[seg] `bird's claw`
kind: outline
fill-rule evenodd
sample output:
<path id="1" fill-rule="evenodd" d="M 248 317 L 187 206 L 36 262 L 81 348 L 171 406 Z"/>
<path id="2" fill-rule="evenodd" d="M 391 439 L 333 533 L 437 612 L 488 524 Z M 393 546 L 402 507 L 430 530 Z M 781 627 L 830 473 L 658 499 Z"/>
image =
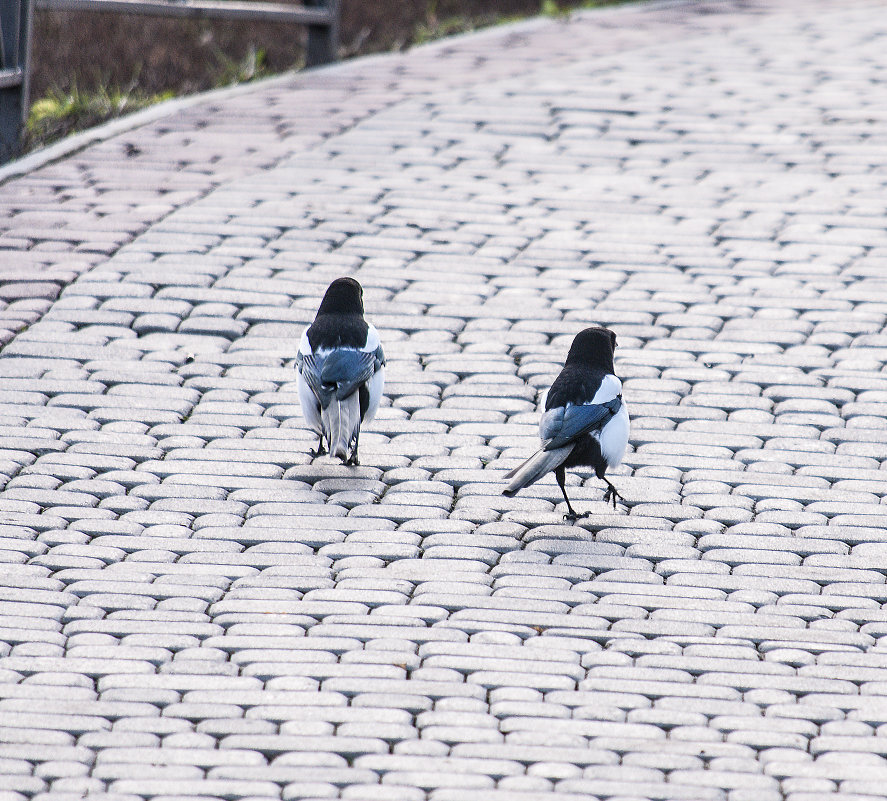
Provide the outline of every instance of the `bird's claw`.
<path id="1" fill-rule="evenodd" d="M 590 514 L 589 510 L 585 512 L 580 514 L 581 513 L 570 512 L 563 515 L 563 519 L 572 523 L 575 523 L 577 520 L 587 518 Z"/>
<path id="2" fill-rule="evenodd" d="M 615 487 L 610 486 L 605 492 L 603 499 L 605 503 L 612 503 L 614 510 L 617 509 L 617 499 L 624 503 L 624 498 L 616 491 Z"/>

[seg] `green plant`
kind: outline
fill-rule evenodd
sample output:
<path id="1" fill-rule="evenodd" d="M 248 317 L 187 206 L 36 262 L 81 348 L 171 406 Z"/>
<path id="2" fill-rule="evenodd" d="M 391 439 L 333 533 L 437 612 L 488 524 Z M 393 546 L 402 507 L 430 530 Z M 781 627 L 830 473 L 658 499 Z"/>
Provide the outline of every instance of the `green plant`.
<path id="1" fill-rule="evenodd" d="M 525 18 L 521 15 L 508 15 L 493 13 L 470 14 L 455 16 L 451 16 L 441 19 L 437 16 L 437 0 L 431 0 L 426 9 L 425 20 L 413 29 L 411 37 L 411 45 L 418 45 L 449 36 L 462 33 L 466 33 L 488 27 L 510 23 Z"/>
<path id="2" fill-rule="evenodd" d="M 442 20 L 427 21 L 418 25 L 413 34 L 413 44 L 419 45 L 448 36 L 460 33 L 464 33 L 474 30 L 478 25 L 477 21 L 466 17 L 449 17 Z"/>
<path id="3" fill-rule="evenodd" d="M 95 88 L 84 90 L 73 84 L 69 89 L 53 88 L 44 96 L 31 103 L 26 127 L 25 148 L 29 150 L 47 145 L 76 131 L 82 130 L 174 97 L 176 93 L 172 90 L 160 93 L 148 94 L 138 91 L 135 78 L 127 88 L 109 86 L 99 80 Z M 214 85 L 221 86 L 253 80 L 265 75 L 265 51 L 251 46 L 244 57 L 239 61 L 227 57 L 220 49 L 215 54 L 220 66 Z"/>
<path id="4" fill-rule="evenodd" d="M 170 98 L 174 93 L 168 92 L 148 96 L 136 92 L 132 87 L 124 89 L 102 85 L 91 91 L 83 91 L 74 85 L 66 91 L 55 87 L 45 96 L 32 102 L 26 128 L 27 144 L 28 148 L 38 147 L 63 137 L 74 131 L 84 129 Z"/>
<path id="5" fill-rule="evenodd" d="M 563 8 L 563 9 L 558 5 L 557 0 L 542 0 L 540 9 L 540 13 L 545 16 L 555 18 L 562 18 L 570 15 L 569 9 Z"/>
<path id="6" fill-rule="evenodd" d="M 541 15 L 553 18 L 564 18 L 569 17 L 570 13 L 577 8 L 584 9 L 592 9 L 606 6 L 619 5 L 631 0 L 581 0 L 581 2 L 571 4 L 571 6 L 560 6 L 557 0 L 541 0 L 540 13 Z"/>
<path id="7" fill-rule="evenodd" d="M 266 63 L 266 51 L 251 44 L 241 61 L 236 60 L 229 57 L 219 48 L 214 48 L 214 54 L 220 65 L 220 71 L 214 82 L 217 87 L 248 82 L 263 77 L 267 74 Z"/>

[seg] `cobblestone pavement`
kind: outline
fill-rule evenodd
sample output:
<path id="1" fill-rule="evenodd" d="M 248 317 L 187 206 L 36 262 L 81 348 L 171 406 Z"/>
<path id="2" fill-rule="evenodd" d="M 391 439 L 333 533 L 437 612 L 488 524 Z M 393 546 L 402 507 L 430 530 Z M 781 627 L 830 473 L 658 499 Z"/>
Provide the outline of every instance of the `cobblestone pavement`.
<path id="1" fill-rule="evenodd" d="M 887 5 L 869 0 L 739 1 L 619 9 L 527 23 L 210 96 L 94 143 L 0 185 L 0 326 L 4 330 L 0 377 L 0 801 L 347 799 L 351 801 L 492 801 L 684 799 L 688 801 L 866 801 L 887 797 L 887 335 Z M 513 498 L 501 497 L 502 475 L 535 448 L 538 396 L 559 369 L 572 336 L 591 322 L 612 326 L 634 430 L 625 464 L 613 477 L 628 506 L 614 513 L 590 474 L 572 474 L 571 498 L 590 518 L 565 526 L 560 494 L 551 476 Z M 298 338 L 331 278 L 357 276 L 389 357 L 386 404 L 362 438 L 360 468 L 309 458 L 292 365 Z"/>

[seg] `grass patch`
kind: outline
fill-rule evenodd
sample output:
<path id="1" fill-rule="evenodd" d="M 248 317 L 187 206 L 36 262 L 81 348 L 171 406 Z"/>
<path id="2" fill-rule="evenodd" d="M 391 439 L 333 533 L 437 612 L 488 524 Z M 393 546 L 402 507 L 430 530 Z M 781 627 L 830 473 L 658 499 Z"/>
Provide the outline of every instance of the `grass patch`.
<path id="1" fill-rule="evenodd" d="M 32 102 L 25 130 L 25 152 L 43 147 L 69 135 L 173 98 L 179 94 L 172 89 L 155 93 L 147 93 L 137 89 L 137 79 L 133 79 L 132 85 L 124 89 L 99 82 L 88 89 L 81 89 L 75 84 L 66 90 L 55 87 L 42 97 Z M 213 85 L 220 87 L 252 81 L 267 75 L 265 51 L 251 46 L 242 60 L 229 59 L 220 49 L 216 54 L 219 66 Z"/>
<path id="2" fill-rule="evenodd" d="M 138 110 L 175 96 L 172 91 L 151 95 L 140 94 L 136 90 L 102 86 L 85 92 L 75 86 L 66 92 L 55 88 L 47 95 L 33 102 L 30 108 L 26 131 L 26 150 L 41 147 L 70 134 Z"/>
<path id="3" fill-rule="evenodd" d="M 267 68 L 267 55 L 265 50 L 250 44 L 244 57 L 240 60 L 231 59 L 220 49 L 216 47 L 216 57 L 220 66 L 220 70 L 215 82 L 216 88 L 230 85 L 243 83 L 259 79 L 270 74 Z"/>
<path id="4" fill-rule="evenodd" d="M 482 28 L 513 21 L 516 17 L 490 13 L 473 15 L 467 14 L 439 17 L 437 0 L 430 0 L 426 8 L 425 19 L 416 24 L 409 37 L 410 45 L 415 46 L 457 34 L 467 33 Z"/>
<path id="5" fill-rule="evenodd" d="M 570 10 L 569 8 L 563 8 L 554 0 L 542 0 L 541 5 L 540 13 L 545 16 L 553 18 L 564 18 L 569 16 Z"/>
<path id="6" fill-rule="evenodd" d="M 456 15 L 439 18 L 437 12 L 438 0 L 431 0 L 427 7 L 425 20 L 416 25 L 409 39 L 411 45 L 415 46 L 456 34 L 466 33 L 484 28 L 511 23 L 534 16 L 533 14 L 506 14 Z M 632 0 L 583 0 L 564 3 L 563 5 L 556 0 L 539 0 L 538 15 L 556 19 L 567 19 L 573 11 L 623 4 Z"/>

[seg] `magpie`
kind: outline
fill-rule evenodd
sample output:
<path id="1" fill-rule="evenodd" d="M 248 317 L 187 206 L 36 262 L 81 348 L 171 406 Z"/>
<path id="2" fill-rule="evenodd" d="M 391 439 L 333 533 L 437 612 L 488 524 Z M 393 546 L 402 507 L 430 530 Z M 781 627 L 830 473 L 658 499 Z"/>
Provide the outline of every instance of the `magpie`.
<path id="1" fill-rule="evenodd" d="M 297 356 L 298 390 L 303 414 L 308 425 L 319 437 L 318 450 L 310 452 L 313 457 L 325 454 L 324 443 L 326 439 L 330 455 L 341 459 L 347 464 L 357 465 L 360 428 L 362 423 L 371 421 L 376 414 L 383 392 L 385 359 L 377 329 L 364 319 L 363 290 L 357 280 L 345 277 L 334 280 L 326 291 L 312 324 L 302 335 Z"/>
<path id="2" fill-rule="evenodd" d="M 629 435 L 629 418 L 626 406 L 622 399 L 622 384 L 614 373 L 613 355 L 616 342 L 616 333 L 601 327 L 590 327 L 576 335 L 568 353 L 565 365 L 549 390 L 539 428 L 542 448 L 506 476 L 510 481 L 503 493 L 509 497 L 553 470 L 569 510 L 563 519 L 574 521 L 590 513 L 577 514 L 570 503 L 565 487 L 565 468 L 585 465 L 593 467 L 598 478 L 607 484 L 604 501 L 612 501 L 615 510 L 617 498 L 622 500 L 614 485 L 604 476 L 607 469 L 619 465 L 624 455 Z"/>

